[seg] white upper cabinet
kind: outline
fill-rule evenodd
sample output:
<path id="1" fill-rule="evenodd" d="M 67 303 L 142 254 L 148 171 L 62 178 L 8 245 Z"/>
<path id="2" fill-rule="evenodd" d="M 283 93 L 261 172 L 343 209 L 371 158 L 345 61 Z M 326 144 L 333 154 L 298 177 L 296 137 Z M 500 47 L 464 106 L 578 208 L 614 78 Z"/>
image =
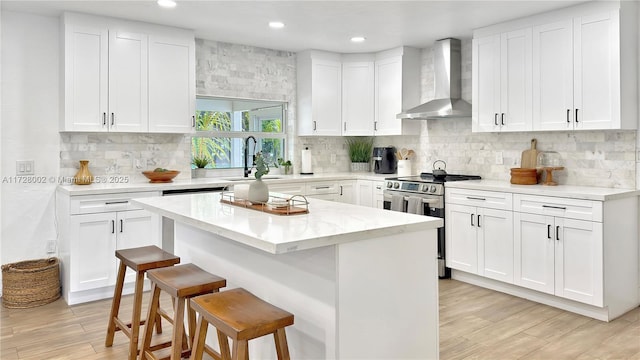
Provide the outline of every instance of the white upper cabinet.
<path id="1" fill-rule="evenodd" d="M 523 131 L 532 130 L 532 32 L 530 27 L 524 29 L 476 38 L 473 40 L 472 65 L 473 84 L 472 89 L 473 102 L 472 123 L 472 129 L 476 132 Z"/>
<path id="2" fill-rule="evenodd" d="M 375 78 L 374 61 L 350 61 L 346 55 L 342 64 L 342 118 L 343 124 L 342 135 L 349 136 L 370 136 L 374 135 L 374 90 Z"/>
<path id="3" fill-rule="evenodd" d="M 627 1 L 591 2 L 555 11 L 492 26 L 474 31 L 473 54 L 473 132 L 497 131 L 526 131 L 637 129 L 637 64 L 638 34 L 634 27 L 638 16 L 636 3 Z"/>
<path id="4" fill-rule="evenodd" d="M 310 50 L 299 53 L 297 57 L 297 94 L 298 110 L 297 133 L 301 136 L 340 136 L 342 132 L 342 67 L 340 54 Z"/>
<path id="5" fill-rule="evenodd" d="M 193 32 L 185 30 L 86 15 L 67 13 L 63 15 L 64 43 L 64 73 L 63 80 L 64 98 L 60 119 L 60 131 L 135 132 L 190 132 L 193 128 L 195 93 L 195 48 Z M 168 50 L 161 45 L 174 46 Z"/>
<path id="6" fill-rule="evenodd" d="M 415 134 L 420 130 L 421 121 L 405 119 L 397 119 L 395 115 L 418 105 L 420 101 L 420 50 L 408 47 L 400 47 L 376 54 L 375 69 L 375 112 L 374 135 L 392 135 Z"/>
<path id="7" fill-rule="evenodd" d="M 168 36 L 154 35 L 150 36 L 149 51 L 149 132 L 178 133 L 187 133 L 195 131 L 195 42 L 192 35 L 187 34 L 180 36 Z"/>

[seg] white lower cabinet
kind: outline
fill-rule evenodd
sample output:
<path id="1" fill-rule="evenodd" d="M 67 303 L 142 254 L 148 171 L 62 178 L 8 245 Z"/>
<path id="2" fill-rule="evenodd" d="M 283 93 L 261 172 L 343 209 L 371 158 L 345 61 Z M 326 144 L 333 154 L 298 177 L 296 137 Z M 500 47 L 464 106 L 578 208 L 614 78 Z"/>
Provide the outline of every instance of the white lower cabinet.
<path id="1" fill-rule="evenodd" d="M 447 236 L 446 249 L 446 263 L 448 267 L 480 275 L 509 283 L 513 283 L 513 242 L 511 236 L 513 224 L 511 211 L 455 204 L 448 204 L 446 216 L 446 232 Z"/>
<path id="2" fill-rule="evenodd" d="M 339 186 L 339 192 L 337 200 L 338 202 L 350 204 L 355 204 L 356 197 L 354 189 L 355 187 L 355 181 L 351 180 L 344 180 L 339 183 L 338 188 Z"/>
<path id="3" fill-rule="evenodd" d="M 353 203 L 358 205 L 370 207 L 374 207 L 382 209 L 384 200 L 383 195 L 384 185 L 384 181 L 371 180 L 361 179 L 357 179 L 355 187 L 355 198 Z"/>
<path id="4" fill-rule="evenodd" d="M 597 306 L 603 306 L 603 227 L 601 222 L 590 221 L 537 214 L 514 212 L 515 284 L 568 299 Z"/>
<path id="5" fill-rule="evenodd" d="M 116 280 L 118 262 L 115 256 L 115 250 L 152 245 L 161 246 L 161 221 L 159 216 L 131 204 L 130 199 L 138 197 L 160 196 L 160 192 L 150 192 L 114 194 L 70 196 L 57 192 L 57 215 L 60 222 L 60 256 L 62 263 L 62 285 L 64 298 L 69 305 L 111 297 Z M 125 279 L 125 293 L 131 292 L 135 274 L 129 269 Z"/>

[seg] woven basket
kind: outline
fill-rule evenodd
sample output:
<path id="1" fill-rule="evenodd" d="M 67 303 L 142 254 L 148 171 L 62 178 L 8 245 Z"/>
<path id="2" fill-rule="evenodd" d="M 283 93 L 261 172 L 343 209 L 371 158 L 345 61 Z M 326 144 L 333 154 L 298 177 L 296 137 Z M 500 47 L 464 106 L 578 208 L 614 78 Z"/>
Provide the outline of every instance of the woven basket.
<path id="1" fill-rule="evenodd" d="M 50 303 L 56 300 L 60 297 L 60 289 L 59 261 L 56 257 L 47 259 L 31 260 L 2 265 L 2 304 L 7 308 L 30 308 Z"/>

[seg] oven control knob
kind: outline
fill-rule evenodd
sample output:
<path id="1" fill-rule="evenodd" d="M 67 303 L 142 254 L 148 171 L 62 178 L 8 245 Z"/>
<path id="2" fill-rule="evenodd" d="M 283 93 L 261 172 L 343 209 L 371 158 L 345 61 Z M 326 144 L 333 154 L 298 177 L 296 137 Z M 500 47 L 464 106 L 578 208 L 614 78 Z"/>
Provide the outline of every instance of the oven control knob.
<path id="1" fill-rule="evenodd" d="M 387 182 L 387 188 L 392 188 L 393 187 L 393 183 L 391 182 Z"/>
<path id="2" fill-rule="evenodd" d="M 422 184 L 422 188 L 421 191 L 424 192 L 428 192 L 429 188 L 429 185 L 424 184 L 423 186 Z"/>
<path id="3" fill-rule="evenodd" d="M 431 193 L 436 193 L 436 191 L 437 189 L 435 185 L 432 185 L 429 190 Z"/>
<path id="4" fill-rule="evenodd" d="M 398 189 L 400 186 L 401 185 L 397 182 L 396 181 L 393 185 L 394 190 L 395 189 Z"/>

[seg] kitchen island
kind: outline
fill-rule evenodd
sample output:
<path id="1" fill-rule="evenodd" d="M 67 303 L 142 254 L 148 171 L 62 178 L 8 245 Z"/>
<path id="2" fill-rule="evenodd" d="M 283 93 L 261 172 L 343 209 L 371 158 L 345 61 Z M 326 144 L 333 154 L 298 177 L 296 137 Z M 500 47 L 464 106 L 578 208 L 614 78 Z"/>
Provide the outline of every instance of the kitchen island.
<path id="1" fill-rule="evenodd" d="M 294 314 L 296 323 L 286 329 L 292 359 L 436 359 L 438 355 L 438 281 L 436 264 L 437 228 L 444 225 L 441 219 L 313 199 L 309 199 L 309 213 L 289 216 L 273 215 L 220 202 L 221 194 L 213 193 L 139 199 L 134 201 L 148 210 L 174 221 L 174 252 L 181 257 L 183 263 L 191 262 L 210 272 L 226 278 L 228 288 L 243 287 L 265 300 Z M 276 358 L 272 337 L 265 337 L 248 343 L 252 357 L 264 359 Z M 216 339 L 209 337 L 208 342 L 214 344 Z"/>

